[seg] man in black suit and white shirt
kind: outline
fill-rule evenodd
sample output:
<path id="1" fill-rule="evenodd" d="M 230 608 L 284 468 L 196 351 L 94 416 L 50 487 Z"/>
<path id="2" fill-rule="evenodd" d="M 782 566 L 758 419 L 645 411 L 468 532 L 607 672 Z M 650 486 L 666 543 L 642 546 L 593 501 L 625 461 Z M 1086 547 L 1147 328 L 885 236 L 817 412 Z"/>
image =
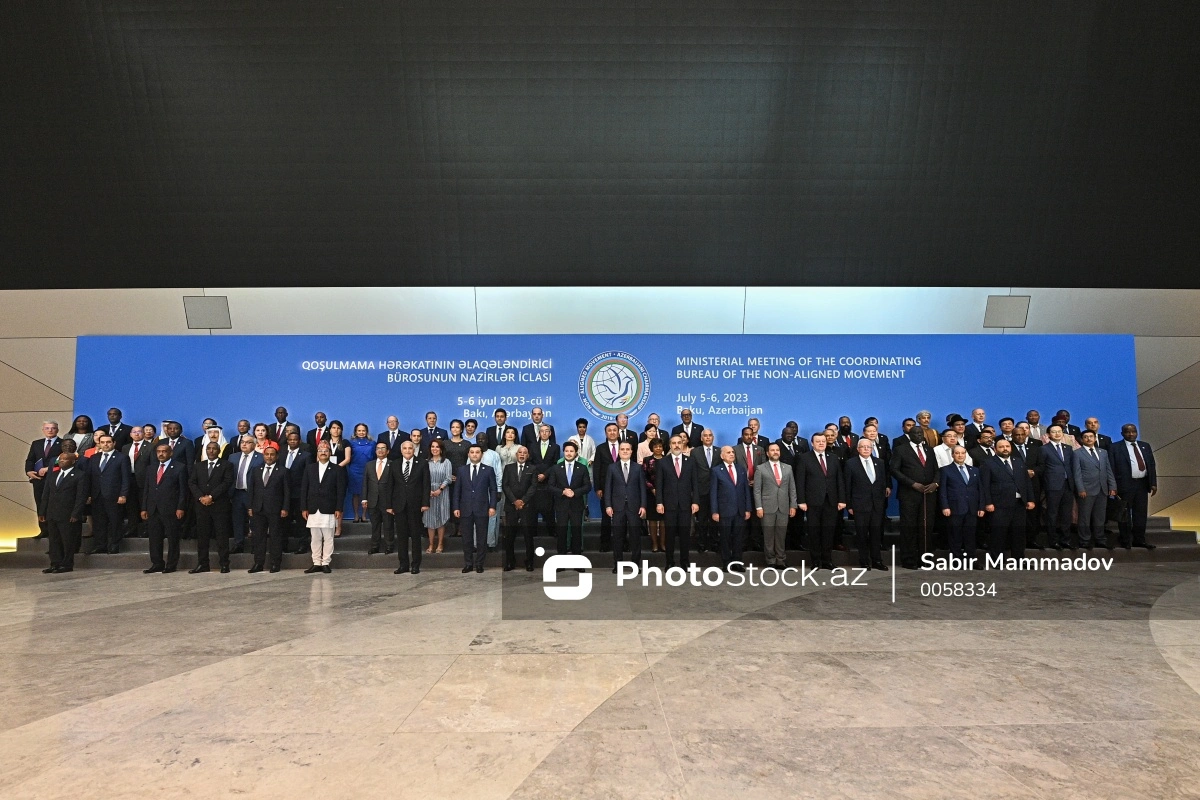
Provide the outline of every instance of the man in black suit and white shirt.
<path id="1" fill-rule="evenodd" d="M 305 570 L 306 574 L 331 573 L 331 559 L 334 547 L 334 535 L 343 510 L 346 490 L 346 471 L 339 465 L 330 461 L 330 448 L 326 443 L 317 446 L 316 462 L 308 465 L 305 470 L 302 486 L 302 516 L 306 521 L 311 538 L 310 545 L 313 565 Z M 374 462 L 366 468 L 373 472 L 376 466 Z"/>
<path id="2" fill-rule="evenodd" d="M 76 466 L 77 455 L 74 451 L 60 454 L 58 471 L 47 472 L 46 483 L 39 495 L 37 511 L 39 522 L 46 526 L 49 542 L 50 567 L 42 573 L 64 573 L 73 571 L 73 558 L 81 536 L 83 518 L 87 500 L 89 480 Z"/>
<path id="3" fill-rule="evenodd" d="M 685 438 L 688 448 L 693 448 L 701 445 L 701 435 L 704 427 L 693 422 L 693 413 L 691 409 L 685 408 L 680 413 L 681 423 L 673 427 L 671 431 L 672 435 L 677 435 L 682 434 Z"/>
<path id="4" fill-rule="evenodd" d="M 395 513 L 396 543 L 399 565 L 394 574 L 412 573 L 417 575 L 420 571 L 423 538 L 425 530 L 421 515 L 429 508 L 431 493 L 428 462 L 416 457 L 416 449 L 412 441 L 401 443 L 401 457 L 393 462 L 394 475 L 393 506 Z"/>
<path id="5" fill-rule="evenodd" d="M 285 467 L 277 463 L 278 451 L 277 447 L 269 445 L 262 452 L 263 464 L 251 471 L 248 483 L 249 500 L 248 504 L 253 540 L 254 566 L 247 572 L 254 573 L 261 572 L 265 568 L 269 547 L 271 573 L 279 572 L 282 564 L 283 538 L 283 521 L 287 518 L 290 501 L 290 489 Z"/>
<path id="6" fill-rule="evenodd" d="M 695 519 L 696 545 L 699 552 L 716 551 L 718 547 L 718 529 L 712 518 L 713 510 L 711 502 L 711 471 L 720 461 L 720 450 L 714 445 L 715 435 L 711 429 L 705 427 L 701 433 L 701 444 L 692 450 L 690 456 L 696 475 L 696 501 L 700 508 Z"/>
<path id="7" fill-rule="evenodd" d="M 687 570 L 691 562 L 690 530 L 693 517 L 700 509 L 697 494 L 697 485 L 695 469 L 691 459 L 683 453 L 686 439 L 682 433 L 670 436 L 670 453 L 657 461 L 655 481 L 657 504 L 657 511 L 664 519 L 666 531 L 666 567 L 676 566 L 676 551 L 679 556 L 678 566 Z"/>
<path id="8" fill-rule="evenodd" d="M 114 451 L 115 441 L 107 432 L 96 432 L 98 451 L 88 463 L 87 474 L 89 481 L 89 502 L 92 512 L 93 553 L 117 553 L 118 549 L 132 477 L 132 472 L 128 459 Z"/>
<path id="9" fill-rule="evenodd" d="M 1157 475 L 1156 462 L 1151 446 L 1147 443 L 1139 440 L 1137 427 L 1130 423 L 1122 426 L 1122 440 L 1113 444 L 1110 450 L 1111 463 L 1117 485 L 1120 543 L 1128 550 L 1138 546 L 1152 551 L 1156 546 L 1146 540 L 1146 529 L 1148 510 L 1148 499 L 1157 493 Z"/>
<path id="10" fill-rule="evenodd" d="M 605 425 L 605 440 L 598 443 L 592 464 L 592 475 L 594 487 L 602 508 L 604 500 L 604 490 L 607 480 L 607 473 L 611 466 L 619 460 L 619 448 L 620 442 L 618 438 L 619 429 L 616 423 L 610 422 Z M 606 514 L 601 513 L 601 519 L 599 548 L 601 552 L 607 552 L 611 550 L 611 518 Z"/>
<path id="11" fill-rule="evenodd" d="M 537 470 L 538 487 L 536 491 L 534 509 L 529 516 L 529 523 L 536 531 L 537 519 L 540 514 L 548 529 L 548 535 L 557 539 L 558 533 L 554 496 L 550 489 L 549 479 L 552 468 L 558 461 L 560 454 L 560 447 L 549 441 L 550 432 L 549 426 L 543 425 L 539 432 L 541 437 L 530 450 L 529 461 Z"/>
<path id="12" fill-rule="evenodd" d="M 504 571 L 515 569 L 515 542 L 518 534 L 523 537 L 525 549 L 525 570 L 533 572 L 535 560 L 533 530 L 529 523 L 529 516 L 532 512 L 537 485 L 537 470 L 528 462 L 529 450 L 524 444 L 517 449 L 515 461 L 504 467 L 502 482 L 504 509 Z"/>
<path id="13" fill-rule="evenodd" d="M 153 442 L 145 439 L 142 426 L 133 426 L 130 431 L 130 442 L 121 450 L 130 465 L 132 480 L 126 506 L 126 536 L 145 536 L 145 524 L 140 517 L 141 503 L 141 487 L 144 483 L 145 471 L 155 460 Z"/>
<path id="14" fill-rule="evenodd" d="M 623 442 L 627 441 L 633 446 L 635 454 L 639 440 L 638 435 L 628 428 L 629 420 L 628 414 L 617 414 L 615 419 L 618 429 L 618 442 Z"/>
<path id="15" fill-rule="evenodd" d="M 34 493 L 35 509 L 40 502 L 45 477 L 56 459 L 62 451 L 62 440 L 58 437 L 59 427 L 57 421 L 45 420 L 42 426 L 43 437 L 32 441 L 25 463 L 25 471 Z M 42 523 L 40 536 L 48 535 L 45 527 Z"/>
<path id="16" fill-rule="evenodd" d="M 386 418 L 386 429 L 378 435 L 377 442 L 387 445 L 390 460 L 394 460 L 401 457 L 400 445 L 410 438 L 408 433 L 400 429 L 398 417 L 391 415 Z"/>
<path id="17" fill-rule="evenodd" d="M 495 424 L 486 428 L 486 440 L 488 449 L 494 450 L 504 443 L 504 432 L 507 427 L 512 427 L 507 424 L 507 411 L 502 408 L 498 408 L 494 413 Z"/>
<path id="18" fill-rule="evenodd" d="M 612 572 L 617 573 L 618 563 L 624 560 L 626 544 L 630 545 L 632 561 L 640 568 L 641 554 L 641 525 L 646 516 L 646 486 L 642 466 L 632 461 L 633 447 L 629 442 L 621 442 L 618 461 L 608 470 L 604 495 L 604 515 L 613 521 L 613 539 L 612 550 L 614 562 Z"/>
<path id="19" fill-rule="evenodd" d="M 426 425 L 423 431 L 423 440 L 428 443 L 436 439 L 440 439 L 444 440 L 449 438 L 449 434 L 445 429 L 438 426 L 437 423 L 438 418 L 436 412 L 430 410 L 425 416 Z"/>
<path id="20" fill-rule="evenodd" d="M 317 445 L 322 441 L 326 441 L 329 436 L 328 419 L 326 413 L 319 411 L 314 414 L 315 427 L 306 433 L 306 443 L 308 447 L 308 452 L 314 456 L 316 451 Z"/>
<path id="21" fill-rule="evenodd" d="M 142 504 L 141 518 L 147 522 L 151 566 L 144 573 L 173 573 L 178 565 L 181 522 L 184 516 L 188 499 L 187 470 L 185 465 L 173 459 L 171 445 L 166 441 L 161 441 L 155 445 L 156 463 L 146 471 L 144 483 L 141 490 Z M 167 544 L 167 556 L 165 562 L 163 556 L 164 539 Z"/>
<path id="22" fill-rule="evenodd" d="M 886 466 L 882 460 L 872 455 L 873 447 L 869 439 L 858 439 L 856 457 L 847 460 L 844 465 L 845 496 L 848 508 L 854 519 L 858 549 L 859 566 L 884 571 L 888 569 L 882 562 L 881 547 L 883 520 L 891 490 Z"/>
<path id="23" fill-rule="evenodd" d="M 971 449 L 975 447 L 982 433 L 986 426 L 986 411 L 982 408 L 976 408 L 972 410 L 972 421 L 965 426 L 965 441 L 959 442 L 964 445 L 969 453 Z"/>
<path id="24" fill-rule="evenodd" d="M 752 492 L 756 477 L 756 467 L 767 460 L 765 450 L 760 446 L 753 428 L 746 426 L 741 430 L 741 439 L 734 448 L 735 462 L 741 466 L 746 472 Z M 761 521 L 752 513 L 746 528 L 746 540 L 745 549 L 761 551 L 763 546 Z"/>
<path id="25" fill-rule="evenodd" d="M 846 506 L 843 500 L 844 493 L 840 459 L 827 453 L 828 439 L 823 432 L 816 432 L 811 438 L 811 451 L 800 456 L 796 460 L 793 471 L 797 487 L 797 502 L 799 510 L 806 514 L 807 549 L 814 567 L 833 569 L 832 554 L 837 522 Z"/>
<path id="26" fill-rule="evenodd" d="M 114 438 L 114 450 L 120 453 L 131 440 L 132 427 L 122 421 L 123 415 L 120 409 L 114 407 L 109 409 L 107 413 L 109 424 L 100 428 Z"/>
<path id="27" fill-rule="evenodd" d="M 937 509 L 939 468 L 936 456 L 926 443 L 923 427 L 917 426 L 910 430 L 907 441 L 897 443 L 892 455 L 891 470 L 897 481 L 900 506 L 899 524 L 901 537 L 900 553 L 902 566 L 911 569 L 918 569 L 921 556 L 932 548 L 934 524 L 940 514 Z"/>
<path id="28" fill-rule="evenodd" d="M 762 451 L 765 457 L 769 443 L 770 445 L 770 439 L 761 433 L 761 421 L 756 417 L 750 417 L 747 422 L 747 426 L 753 431 L 754 440 Z"/>
<path id="29" fill-rule="evenodd" d="M 381 441 L 376 444 L 375 459 L 366 465 L 364 471 L 364 484 L 361 505 L 367 512 L 371 527 L 371 542 L 368 555 L 379 554 L 382 545 L 385 554 L 392 554 L 395 524 L 392 500 L 395 488 L 393 464 L 386 441 Z M 396 456 L 402 455 L 398 446 Z"/>
<path id="30" fill-rule="evenodd" d="M 550 442 L 557 445 L 556 433 L 553 425 L 543 422 L 544 416 L 544 412 L 542 408 L 538 407 L 534 407 L 531 411 L 530 415 L 531 421 L 522 428 L 519 441 L 529 449 L 540 439 L 540 428 L 542 424 L 547 424 L 550 428 Z"/>
<path id="31" fill-rule="evenodd" d="M 191 494 L 194 499 L 193 512 L 196 522 L 198 563 L 188 574 L 210 572 L 210 542 L 215 535 L 217 545 L 220 573 L 229 573 L 229 542 L 232 528 L 230 495 L 233 484 L 233 470 L 229 463 L 220 458 L 220 444 L 210 441 L 206 446 L 205 459 L 197 463 L 189 474 L 188 482 Z"/>
<path id="32" fill-rule="evenodd" d="M 550 494 L 553 498 L 557 531 L 557 553 L 582 554 L 582 526 L 584 505 L 587 494 L 593 489 L 588 468 L 576 460 L 577 448 L 574 442 L 568 441 L 562 445 L 563 463 L 551 466 L 547 482 Z M 543 425 L 542 432 L 548 429 Z"/>

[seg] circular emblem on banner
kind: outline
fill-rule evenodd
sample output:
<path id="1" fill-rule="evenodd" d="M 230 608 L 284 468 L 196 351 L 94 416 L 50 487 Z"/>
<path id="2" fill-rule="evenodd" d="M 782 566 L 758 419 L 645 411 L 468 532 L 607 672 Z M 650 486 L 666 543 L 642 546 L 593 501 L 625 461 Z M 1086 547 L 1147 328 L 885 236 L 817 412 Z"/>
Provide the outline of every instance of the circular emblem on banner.
<path id="1" fill-rule="evenodd" d="M 643 408 L 648 400 L 650 389 L 650 378 L 644 366 L 634 355 L 621 351 L 610 351 L 593 356 L 582 369 L 579 380 L 579 394 L 584 405 L 595 417 L 611 422 L 620 414 L 634 415 Z"/>

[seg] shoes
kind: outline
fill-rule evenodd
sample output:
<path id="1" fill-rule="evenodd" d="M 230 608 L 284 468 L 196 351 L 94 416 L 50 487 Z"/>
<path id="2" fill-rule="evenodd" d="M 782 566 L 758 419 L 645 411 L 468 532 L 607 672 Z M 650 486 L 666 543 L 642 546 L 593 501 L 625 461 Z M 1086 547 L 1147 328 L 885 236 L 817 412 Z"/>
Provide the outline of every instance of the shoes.
<path id="1" fill-rule="evenodd" d="M 261 572 L 265 569 L 262 565 L 256 564 L 246 571 L 251 574 Z"/>
<path id="2" fill-rule="evenodd" d="M 274 565 L 269 568 L 269 573 L 276 573 L 280 572 L 280 566 L 276 565 Z"/>
<path id="3" fill-rule="evenodd" d="M 741 564 L 737 564 L 730 567 L 735 571 L 741 573 L 747 572 L 745 566 Z"/>
<path id="4" fill-rule="evenodd" d="M 385 548 L 384 553 L 385 555 L 389 555 L 393 553 L 394 552 L 394 548 L 390 546 L 389 546 Z"/>
<path id="5" fill-rule="evenodd" d="M 223 574 L 227 574 L 231 571 L 230 570 L 229 566 L 222 566 L 220 569 L 220 573 Z"/>
<path id="6" fill-rule="evenodd" d="M 322 569 L 325 574 L 331 574 L 332 570 L 331 565 L 323 565 Z"/>
<path id="7" fill-rule="evenodd" d="M 170 574 L 176 571 L 176 568 L 172 567 L 170 568 L 164 568 L 162 571 L 163 574 Z"/>
<path id="8" fill-rule="evenodd" d="M 464 566 L 462 569 L 462 573 L 466 574 L 470 572 L 474 569 L 470 566 Z"/>
<path id="9" fill-rule="evenodd" d="M 304 574 L 313 574 L 321 571 L 321 566 L 315 564 L 304 570 Z"/>
<path id="10" fill-rule="evenodd" d="M 614 565 L 611 570 L 612 575 L 613 574 L 617 574 L 617 567 L 614 563 Z M 526 566 L 528 571 L 532 571 L 530 567 Z"/>
<path id="11" fill-rule="evenodd" d="M 55 574 L 60 574 L 72 572 L 74 568 L 68 567 L 59 567 L 55 569 Z"/>
<path id="12" fill-rule="evenodd" d="M 481 566 L 475 568 L 475 572 L 478 573 L 483 573 L 485 569 Z"/>
<path id="13" fill-rule="evenodd" d="M 515 567 L 515 565 L 506 563 L 503 567 L 503 571 L 507 572 L 508 571 L 512 571 Z"/>
<path id="14" fill-rule="evenodd" d="M 1133 546 L 1143 548 L 1149 551 L 1155 550 L 1157 546 L 1149 543 L 1143 543 L 1139 544 L 1136 544 Z"/>
<path id="15" fill-rule="evenodd" d="M 406 569 L 401 567 L 396 569 L 393 574 L 399 575 L 402 574 L 407 574 L 409 570 Z"/>
<path id="16" fill-rule="evenodd" d="M 528 563 L 525 567 L 525 571 L 531 572 L 535 569 L 532 563 Z"/>
<path id="17" fill-rule="evenodd" d="M 425 555 L 426 554 L 432 554 L 433 550 L 432 546 L 428 547 L 424 550 Z"/>
<path id="18" fill-rule="evenodd" d="M 420 572 L 420 568 L 418 567 L 413 567 L 411 570 L 411 574 L 419 574 Z"/>
<path id="19" fill-rule="evenodd" d="M 145 574 L 158 573 L 163 572 L 163 567 L 156 566 L 152 566 L 142 571 Z"/>
<path id="20" fill-rule="evenodd" d="M 118 546 L 113 546 L 108 549 L 108 554 L 118 554 L 120 551 Z"/>
<path id="21" fill-rule="evenodd" d="M 244 544 L 242 545 L 237 545 L 230 549 L 230 554 L 240 554 L 244 553 Z"/>
<path id="22" fill-rule="evenodd" d="M 210 567 L 206 565 L 198 565 L 190 570 L 189 569 L 189 574 L 194 574 L 205 573 L 210 571 Z"/>
<path id="23" fill-rule="evenodd" d="M 834 545 L 833 549 L 838 551 L 845 552 L 847 551 L 846 545 L 838 543 Z"/>
<path id="24" fill-rule="evenodd" d="M 875 561 L 877 562 L 872 562 L 871 567 L 873 569 L 883 571 L 889 571 L 889 568 L 880 561 Z"/>
<path id="25" fill-rule="evenodd" d="M 834 570 L 834 565 L 830 562 L 826 562 L 821 565 L 821 569 Z"/>
<path id="26" fill-rule="evenodd" d="M 381 550 L 377 547 L 372 547 L 367 551 L 367 555 L 371 555 L 378 554 Z"/>
<path id="27" fill-rule="evenodd" d="M 42 570 L 42 574 L 51 574 L 56 572 L 57 568 L 58 567 L 52 566 Z"/>

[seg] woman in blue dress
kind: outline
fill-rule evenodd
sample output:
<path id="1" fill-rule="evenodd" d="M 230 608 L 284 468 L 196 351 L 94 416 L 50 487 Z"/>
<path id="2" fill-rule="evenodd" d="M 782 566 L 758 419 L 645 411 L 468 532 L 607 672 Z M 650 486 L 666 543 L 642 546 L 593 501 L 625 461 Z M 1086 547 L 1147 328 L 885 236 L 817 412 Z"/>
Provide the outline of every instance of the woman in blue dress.
<path id="1" fill-rule="evenodd" d="M 350 442 L 352 457 L 347 467 L 347 494 L 351 495 L 351 502 L 354 513 L 353 522 L 364 522 L 361 500 L 363 492 L 365 467 L 375 459 L 375 453 L 376 441 L 370 437 L 368 426 L 360 422 L 354 429 L 354 435 Z"/>

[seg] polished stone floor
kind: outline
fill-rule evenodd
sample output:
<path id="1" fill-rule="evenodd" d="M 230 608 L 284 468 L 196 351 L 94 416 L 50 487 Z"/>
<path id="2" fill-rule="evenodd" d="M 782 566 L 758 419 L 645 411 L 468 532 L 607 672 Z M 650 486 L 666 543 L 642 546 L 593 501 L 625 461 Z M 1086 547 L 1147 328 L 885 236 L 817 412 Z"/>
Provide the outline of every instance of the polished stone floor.
<path id="1" fill-rule="evenodd" d="M 1157 798 L 1200 797 L 1200 564 L 1122 564 L 1104 576 L 1052 576 L 1006 588 L 1014 600 L 1070 613 L 946 619 L 944 611 L 901 619 L 848 611 L 869 606 L 866 593 L 821 605 L 830 587 L 765 592 L 755 608 L 742 596 L 704 619 L 693 604 L 655 619 L 635 614 L 618 619 L 510 619 L 500 571 L 468 575 L 444 568 L 396 577 L 388 570 L 340 570 L 331 575 L 145 575 L 127 570 L 91 570 L 50 577 L 28 569 L 1 569 L 0 798 L 312 797 L 477 798 Z M 1087 603 L 1115 597 L 1103 613 L 1088 615 Z M 919 574 L 896 575 L 900 588 L 911 590 Z"/>

